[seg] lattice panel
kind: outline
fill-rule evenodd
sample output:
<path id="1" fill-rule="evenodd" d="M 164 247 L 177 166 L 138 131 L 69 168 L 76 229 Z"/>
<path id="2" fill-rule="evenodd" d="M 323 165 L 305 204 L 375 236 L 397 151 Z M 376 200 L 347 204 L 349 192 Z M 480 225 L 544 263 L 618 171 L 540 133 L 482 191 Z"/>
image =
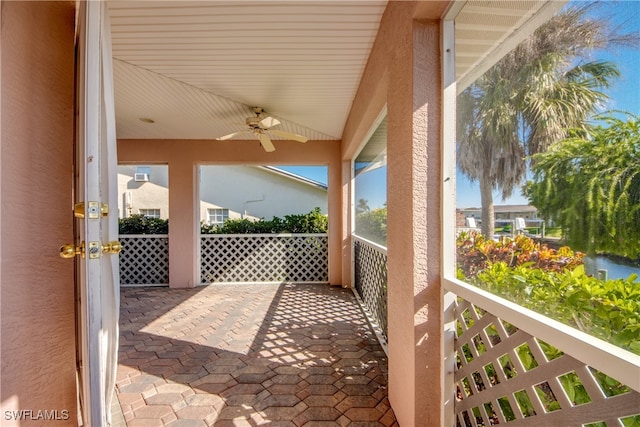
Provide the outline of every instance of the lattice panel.
<path id="1" fill-rule="evenodd" d="M 634 391 L 568 355 L 466 301 L 460 301 L 456 309 L 457 336 L 456 340 L 457 366 L 455 376 L 457 395 L 455 407 L 458 427 L 473 427 L 507 423 L 514 426 L 572 426 L 609 427 L 633 424 L 640 421 L 640 393 Z"/>
<path id="2" fill-rule="evenodd" d="M 120 235 L 119 240 L 122 245 L 122 250 L 119 255 L 120 277 L 120 281 L 121 285 L 148 285 L 169 284 L 169 244 L 167 236 L 145 236 L 141 235 L 131 236 Z"/>
<path id="3" fill-rule="evenodd" d="M 387 257 L 386 253 L 373 246 L 354 238 L 355 268 L 355 288 L 367 309 L 378 324 L 386 341 L 388 332 L 387 327 Z"/>
<path id="4" fill-rule="evenodd" d="M 328 237 L 324 235 L 219 235 L 201 236 L 201 280 L 206 283 L 285 282 L 306 283 L 328 282 Z"/>

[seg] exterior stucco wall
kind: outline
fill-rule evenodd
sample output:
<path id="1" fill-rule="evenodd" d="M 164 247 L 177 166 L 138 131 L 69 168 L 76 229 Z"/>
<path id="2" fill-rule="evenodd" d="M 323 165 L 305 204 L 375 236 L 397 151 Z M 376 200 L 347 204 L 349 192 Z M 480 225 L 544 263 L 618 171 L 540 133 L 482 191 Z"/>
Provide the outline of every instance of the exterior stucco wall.
<path id="1" fill-rule="evenodd" d="M 345 163 L 352 159 L 383 108 L 387 106 L 388 134 L 387 148 L 388 160 L 387 190 L 389 369 L 389 398 L 401 426 L 438 426 L 444 423 L 444 402 L 453 396 L 443 396 L 443 328 L 442 321 L 443 301 L 441 281 L 442 272 L 441 163 L 441 122 L 442 98 L 440 45 L 441 41 L 441 18 L 449 2 L 390 2 L 384 14 L 376 40 L 345 127 L 343 137 L 342 156 Z M 344 167 L 343 172 L 343 188 L 348 189 L 350 180 Z M 345 245 L 344 260 L 351 258 L 350 245 Z M 348 227 L 344 227 L 343 241 L 348 242 L 350 238 Z M 351 208 L 345 207 L 344 216 L 348 217 Z"/>
<path id="2" fill-rule="evenodd" d="M 442 315 L 443 311 L 441 278 L 442 264 L 441 171 L 440 139 L 441 101 L 439 36 L 440 32 L 439 22 L 415 23 L 405 33 L 406 40 L 404 52 L 398 50 L 390 75 L 391 92 L 402 95 L 388 99 L 388 237 L 389 311 L 395 313 L 388 318 L 390 342 L 392 335 L 397 345 L 390 347 L 390 398 L 400 410 L 410 414 L 416 425 L 442 425 L 442 383 L 443 373 L 441 344 L 443 331 Z"/>
<path id="3" fill-rule="evenodd" d="M 72 191 L 74 68 L 74 2 L 1 2 L 1 129 L 0 180 L 1 186 L 0 233 L 0 292 L 1 380 L 0 397 L 2 426 L 76 425 L 74 285 L 74 262 L 58 256 L 60 245 L 73 241 Z M 39 410 L 56 411 L 57 421 L 33 420 Z M 6 411 L 33 411 L 21 421 L 14 421 L 15 415 Z"/>
<path id="4" fill-rule="evenodd" d="M 243 214 L 245 210 L 248 216 L 269 220 L 275 216 L 282 217 L 291 214 L 306 214 L 316 207 L 320 207 L 324 214 L 327 210 L 327 191 L 316 186 L 298 181 L 261 168 L 249 166 L 206 166 L 201 169 L 200 194 L 203 201 Z M 201 220 L 206 220 L 206 209 L 202 209 Z M 250 203 L 246 201 L 256 201 Z"/>

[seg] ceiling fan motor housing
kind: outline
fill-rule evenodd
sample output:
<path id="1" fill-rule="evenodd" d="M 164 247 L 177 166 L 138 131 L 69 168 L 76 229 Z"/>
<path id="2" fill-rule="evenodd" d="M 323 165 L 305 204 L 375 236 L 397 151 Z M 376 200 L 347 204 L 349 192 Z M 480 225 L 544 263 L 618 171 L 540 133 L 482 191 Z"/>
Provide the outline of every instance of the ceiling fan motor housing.
<path id="1" fill-rule="evenodd" d="M 254 128 L 259 128 L 260 126 L 260 120 L 262 120 L 258 117 L 247 117 L 246 120 L 246 124 L 251 127 Z"/>
<path id="2" fill-rule="evenodd" d="M 272 117 L 263 117 L 264 110 L 260 107 L 253 107 L 252 109 L 256 116 L 257 117 L 246 117 L 245 122 L 249 129 L 247 130 L 236 132 L 217 138 L 217 140 L 227 140 L 245 132 L 251 132 L 258 138 L 265 151 L 270 152 L 275 151 L 275 148 L 270 138 L 266 132 L 272 132 L 274 135 L 303 143 L 307 141 L 306 137 L 288 132 L 279 130 L 272 130 L 271 128 L 280 124 L 280 121 Z"/>

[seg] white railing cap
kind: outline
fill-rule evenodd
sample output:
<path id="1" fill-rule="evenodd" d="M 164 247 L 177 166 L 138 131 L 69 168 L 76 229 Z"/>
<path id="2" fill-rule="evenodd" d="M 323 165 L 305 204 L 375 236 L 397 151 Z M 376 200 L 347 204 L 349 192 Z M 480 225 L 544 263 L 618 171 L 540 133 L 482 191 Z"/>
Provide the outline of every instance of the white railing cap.
<path id="1" fill-rule="evenodd" d="M 386 256 L 387 252 L 387 248 L 386 247 L 382 245 L 362 237 L 352 234 L 353 239 L 373 248 L 374 249 L 385 254 Z"/>

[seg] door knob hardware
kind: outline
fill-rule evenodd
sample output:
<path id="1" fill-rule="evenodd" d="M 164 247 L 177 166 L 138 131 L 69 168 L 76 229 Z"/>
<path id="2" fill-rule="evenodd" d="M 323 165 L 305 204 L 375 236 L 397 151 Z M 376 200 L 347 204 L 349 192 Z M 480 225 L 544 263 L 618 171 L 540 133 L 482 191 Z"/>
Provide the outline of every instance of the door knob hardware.
<path id="1" fill-rule="evenodd" d="M 118 241 L 110 241 L 112 242 L 103 243 L 102 246 L 102 253 L 116 254 L 120 253 L 122 249 L 122 244 Z"/>
<path id="2" fill-rule="evenodd" d="M 99 242 L 89 242 L 88 247 L 88 255 L 90 259 L 95 259 L 100 258 L 101 254 L 102 254 L 101 250 L 102 246 Z"/>
<path id="3" fill-rule="evenodd" d="M 108 216 L 109 210 L 108 204 L 101 203 L 97 202 L 88 202 L 87 216 L 91 219 L 96 219 Z M 85 218 L 85 202 L 81 202 L 74 205 L 74 216 L 81 219 Z"/>
<path id="4" fill-rule="evenodd" d="M 77 246 L 73 244 L 66 244 L 60 247 L 60 257 L 68 259 L 73 258 L 79 254 L 83 259 L 85 256 L 85 243 L 82 241 L 81 245 Z"/>
<path id="5" fill-rule="evenodd" d="M 72 258 L 79 255 L 84 259 L 88 255 L 90 259 L 94 259 L 98 258 L 103 254 L 117 254 L 121 252 L 122 246 L 119 241 L 113 241 L 101 244 L 100 242 L 89 242 L 88 246 L 86 246 L 84 240 L 80 245 L 68 244 L 61 246 L 60 251 L 60 256 L 63 258 Z"/>

